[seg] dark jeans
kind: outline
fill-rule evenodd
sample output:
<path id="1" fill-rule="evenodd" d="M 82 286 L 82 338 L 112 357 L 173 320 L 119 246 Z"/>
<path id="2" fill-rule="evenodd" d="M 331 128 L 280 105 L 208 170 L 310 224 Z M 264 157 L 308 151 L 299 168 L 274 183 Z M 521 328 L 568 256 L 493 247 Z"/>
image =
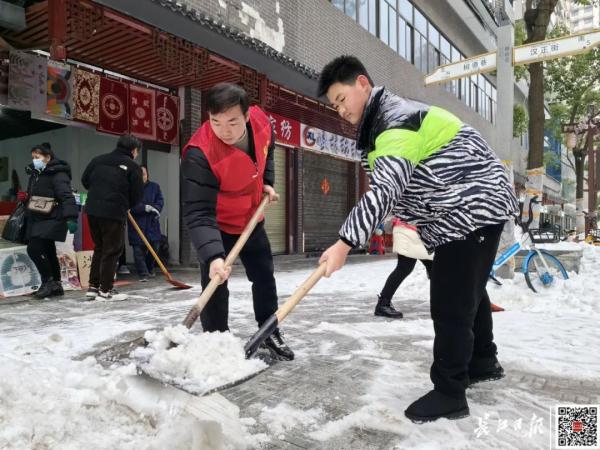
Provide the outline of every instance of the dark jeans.
<path id="1" fill-rule="evenodd" d="M 493 339 L 493 326 L 490 300 L 485 288 L 498 246 L 503 224 L 484 227 L 468 235 L 466 240 L 458 240 L 436 247 L 432 270 L 430 288 L 431 315 L 434 323 L 434 360 L 431 370 L 431 378 L 436 390 L 452 396 L 462 397 L 469 382 L 468 367 L 470 362 L 480 359 L 495 358 L 497 349 Z"/>
<path id="2" fill-rule="evenodd" d="M 399 287 L 404 280 L 413 270 L 417 261 L 418 260 L 402 255 L 398 254 L 397 264 L 394 270 L 390 273 L 382 290 L 380 296 L 381 299 L 391 300 Z M 428 277 L 431 278 L 431 269 L 433 264 L 431 260 L 420 260 L 426 268 Z"/>
<path id="3" fill-rule="evenodd" d="M 252 292 L 255 317 L 259 327 L 277 310 L 277 295 L 272 254 L 270 244 L 262 221 L 257 226 L 240 253 L 240 258 L 245 269 L 248 280 L 252 283 Z M 228 330 L 228 301 L 229 293 L 226 281 L 218 287 L 200 315 L 201 322 L 204 330 L 208 332 Z M 221 232 L 225 252 L 229 253 L 239 236 Z M 209 284 L 209 265 L 201 264 L 201 283 L 203 288 Z"/>
<path id="4" fill-rule="evenodd" d="M 52 240 L 41 238 L 30 238 L 27 247 L 27 253 L 40 273 L 43 284 L 44 283 L 51 280 L 60 281 L 61 279 L 60 265 L 57 256 L 55 242 Z"/>
<path id="5" fill-rule="evenodd" d="M 152 255 L 148 250 L 146 246 L 142 243 L 141 245 L 132 245 L 134 259 L 136 270 L 138 274 L 141 278 L 146 277 L 154 271 L 155 261 Z M 156 241 L 149 242 L 156 252 L 160 243 Z"/>
<path id="6" fill-rule="evenodd" d="M 123 222 L 117 220 L 102 218 L 94 216 L 89 216 L 89 223 L 91 235 L 95 245 L 91 266 L 89 282 L 90 287 L 97 287 L 103 292 L 109 292 L 113 287 L 114 277 L 116 270 L 116 266 L 124 247 L 124 229 Z"/>

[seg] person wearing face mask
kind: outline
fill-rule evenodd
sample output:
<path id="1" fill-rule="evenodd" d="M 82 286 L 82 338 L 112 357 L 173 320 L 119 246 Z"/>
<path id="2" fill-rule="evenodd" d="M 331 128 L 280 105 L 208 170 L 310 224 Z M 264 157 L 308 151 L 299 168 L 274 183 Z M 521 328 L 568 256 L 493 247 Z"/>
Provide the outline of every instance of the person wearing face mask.
<path id="1" fill-rule="evenodd" d="M 88 215 L 91 235 L 95 245 L 90 272 L 89 287 L 85 297 L 90 300 L 98 299 L 124 300 L 128 297 L 113 290 L 114 278 L 118 260 L 124 247 L 124 233 L 128 210 L 139 203 L 143 196 L 144 187 L 141 168 L 135 161 L 141 147 L 140 140 L 131 135 L 124 135 L 119 138 L 115 151 L 93 158 L 84 171 L 81 182 L 88 191 L 88 195 L 84 210 Z"/>
<path id="2" fill-rule="evenodd" d="M 28 207 L 26 214 L 26 225 L 27 253 L 36 266 L 41 276 L 42 284 L 34 296 L 40 299 L 64 294 L 61 282 L 61 273 L 56 251 L 55 241 L 65 242 L 67 231 L 74 233 L 77 229 L 78 208 L 73 195 L 71 185 L 71 170 L 68 163 L 55 157 L 50 144 L 44 143 L 31 149 L 32 163 L 26 167 L 26 173 L 30 176 L 27 192 L 19 194 L 19 200 L 31 202 L 36 197 L 44 197 L 48 199 L 54 199 L 53 206 L 49 212 L 42 212 Z"/>
<path id="3" fill-rule="evenodd" d="M 204 332 L 228 331 L 228 290 L 226 281 L 232 269 L 225 265 L 224 257 L 232 248 L 259 205 L 264 194 L 268 194 L 271 201 L 276 201 L 278 196 L 274 188 L 274 133 L 268 117 L 261 109 L 255 106 L 250 107 L 247 94 L 239 85 L 222 83 L 211 88 L 207 93 L 206 102 L 209 118 L 196 132 L 184 148 L 181 167 L 182 179 L 183 217 L 201 264 L 201 285 L 206 288 L 211 278 L 218 274 L 223 281 L 206 305 L 200 316 Z M 255 318 L 259 327 L 277 310 L 278 303 L 271 248 L 262 219 L 257 225 L 240 253 L 240 258 L 251 283 Z M 264 342 L 272 357 L 281 360 L 292 360 L 295 354 L 285 343 L 278 329 Z"/>
<path id="4" fill-rule="evenodd" d="M 164 201 L 160 186 L 156 183 L 149 180 L 148 170 L 146 166 L 142 165 L 142 169 L 144 185 L 144 195 L 142 201 L 130 210 L 134 219 L 153 248 L 157 252 L 161 237 L 160 223 L 159 221 L 161 212 L 164 205 Z M 136 268 L 140 281 L 144 282 L 148 281 L 148 277 L 154 277 L 154 260 L 141 238 L 136 231 L 131 223 L 128 223 L 128 237 L 129 243 L 132 247 Z"/>

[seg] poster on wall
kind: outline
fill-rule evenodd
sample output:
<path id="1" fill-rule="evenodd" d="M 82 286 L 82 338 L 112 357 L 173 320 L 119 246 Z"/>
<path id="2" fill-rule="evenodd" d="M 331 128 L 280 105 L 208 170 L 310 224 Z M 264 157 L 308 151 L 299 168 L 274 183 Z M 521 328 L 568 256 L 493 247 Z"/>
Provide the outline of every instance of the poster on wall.
<path id="1" fill-rule="evenodd" d="M 103 132 L 120 135 L 128 132 L 129 128 L 128 105 L 128 84 L 117 80 L 101 77 L 100 86 L 100 102 L 99 121 L 97 126 L 97 130 Z"/>
<path id="2" fill-rule="evenodd" d="M 58 117 L 65 119 L 71 119 L 73 114 L 72 96 L 73 86 L 71 66 L 51 60 L 47 62 L 47 93 L 46 114 L 51 116 Z"/>
<path id="3" fill-rule="evenodd" d="M 17 246 L 3 249 L 0 249 L 0 296 L 4 297 L 8 297 L 31 294 L 37 290 L 41 284 L 41 278 L 33 262 L 29 257 L 26 250 L 26 246 Z"/>
<path id="4" fill-rule="evenodd" d="M 156 140 L 156 118 L 155 113 L 156 91 L 135 85 L 130 85 L 129 90 L 129 126 L 131 134 L 143 139 L 152 140 Z"/>
<path id="5" fill-rule="evenodd" d="M 74 119 L 89 123 L 98 124 L 99 120 L 100 90 L 100 75 L 77 68 L 75 69 L 74 82 Z"/>
<path id="6" fill-rule="evenodd" d="M 45 113 L 47 101 L 46 97 L 47 81 L 47 62 L 46 58 L 17 51 L 13 52 L 11 50 L 10 55 L 7 104 L 11 108 L 25 110 L 37 113 Z"/>
<path id="7" fill-rule="evenodd" d="M 160 142 L 177 145 L 179 138 L 179 98 L 160 92 L 156 92 L 156 139 Z"/>

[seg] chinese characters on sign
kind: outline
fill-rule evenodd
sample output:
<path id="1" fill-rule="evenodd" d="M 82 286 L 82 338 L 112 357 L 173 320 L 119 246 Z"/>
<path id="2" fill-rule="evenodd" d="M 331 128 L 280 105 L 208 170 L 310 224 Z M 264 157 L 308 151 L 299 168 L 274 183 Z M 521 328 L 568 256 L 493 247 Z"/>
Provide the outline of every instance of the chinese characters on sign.
<path id="1" fill-rule="evenodd" d="M 584 52 L 600 44 L 600 31 L 593 31 L 593 32 L 563 37 L 515 47 L 513 51 L 513 64 L 524 64 L 564 56 L 572 55 Z"/>
<path id="2" fill-rule="evenodd" d="M 333 155 L 358 161 L 360 160 L 360 153 L 356 147 L 356 142 L 349 138 L 303 124 L 302 123 L 301 144 L 302 147 L 319 151 Z"/>
<path id="3" fill-rule="evenodd" d="M 300 132 L 301 126 L 300 122 L 280 116 L 274 113 L 269 113 L 269 117 L 274 129 L 277 141 L 281 143 L 291 145 L 296 147 L 300 147 Z"/>
<path id="4" fill-rule="evenodd" d="M 354 140 L 343 136 L 303 124 L 297 121 L 280 116 L 274 113 L 268 113 L 271 122 L 274 129 L 277 142 L 297 147 L 301 147 L 314 150 L 333 155 L 358 161 L 360 158 L 360 153 L 356 148 L 356 144 Z"/>
<path id="5" fill-rule="evenodd" d="M 425 81 L 426 85 L 445 82 L 451 80 L 475 74 L 489 72 L 496 69 L 497 57 L 496 52 L 491 52 L 453 63 L 438 67 L 434 72 L 426 76 Z"/>

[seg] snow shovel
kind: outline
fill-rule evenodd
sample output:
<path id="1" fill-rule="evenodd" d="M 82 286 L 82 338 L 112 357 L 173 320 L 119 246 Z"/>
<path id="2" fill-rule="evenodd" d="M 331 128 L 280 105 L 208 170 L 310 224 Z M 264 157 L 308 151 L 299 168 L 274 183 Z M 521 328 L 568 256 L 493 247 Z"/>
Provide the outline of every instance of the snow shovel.
<path id="1" fill-rule="evenodd" d="M 244 347 L 245 354 L 247 359 L 253 356 L 257 351 L 259 347 L 276 329 L 294 308 L 323 276 L 326 271 L 326 263 L 322 263 L 311 275 L 286 301 L 260 328 L 249 340 Z"/>
<path id="2" fill-rule="evenodd" d="M 225 266 L 230 266 L 234 263 L 243 247 L 252 233 L 269 202 L 269 196 L 265 195 L 262 201 L 240 236 L 234 246 L 226 257 L 225 262 Z M 190 329 L 197 319 L 207 303 L 210 299 L 217 288 L 221 283 L 221 277 L 217 274 L 203 290 L 195 305 L 191 309 L 184 320 L 183 325 Z"/>
<path id="3" fill-rule="evenodd" d="M 238 239 L 238 240 L 227 256 L 225 262 L 226 265 L 232 265 L 251 234 L 256 226 L 266 207 L 269 203 L 269 198 L 266 194 L 261 203 Z M 195 322 L 221 281 L 221 277 L 216 275 L 203 290 L 195 305 L 191 308 L 183 323 L 189 330 Z M 141 336 L 132 340 L 114 345 L 98 353 L 96 357 L 100 356 L 102 360 L 112 361 L 124 358 L 133 350 L 137 347 L 147 345 L 147 341 Z M 171 347 L 176 346 L 172 342 Z"/>
<path id="4" fill-rule="evenodd" d="M 174 286 L 179 289 L 190 289 L 192 286 L 186 284 L 173 278 L 164 265 L 145 236 L 137 223 L 129 211 L 128 212 L 128 218 L 131 223 L 141 239 L 142 240 L 153 257 L 166 278 L 166 281 Z"/>

